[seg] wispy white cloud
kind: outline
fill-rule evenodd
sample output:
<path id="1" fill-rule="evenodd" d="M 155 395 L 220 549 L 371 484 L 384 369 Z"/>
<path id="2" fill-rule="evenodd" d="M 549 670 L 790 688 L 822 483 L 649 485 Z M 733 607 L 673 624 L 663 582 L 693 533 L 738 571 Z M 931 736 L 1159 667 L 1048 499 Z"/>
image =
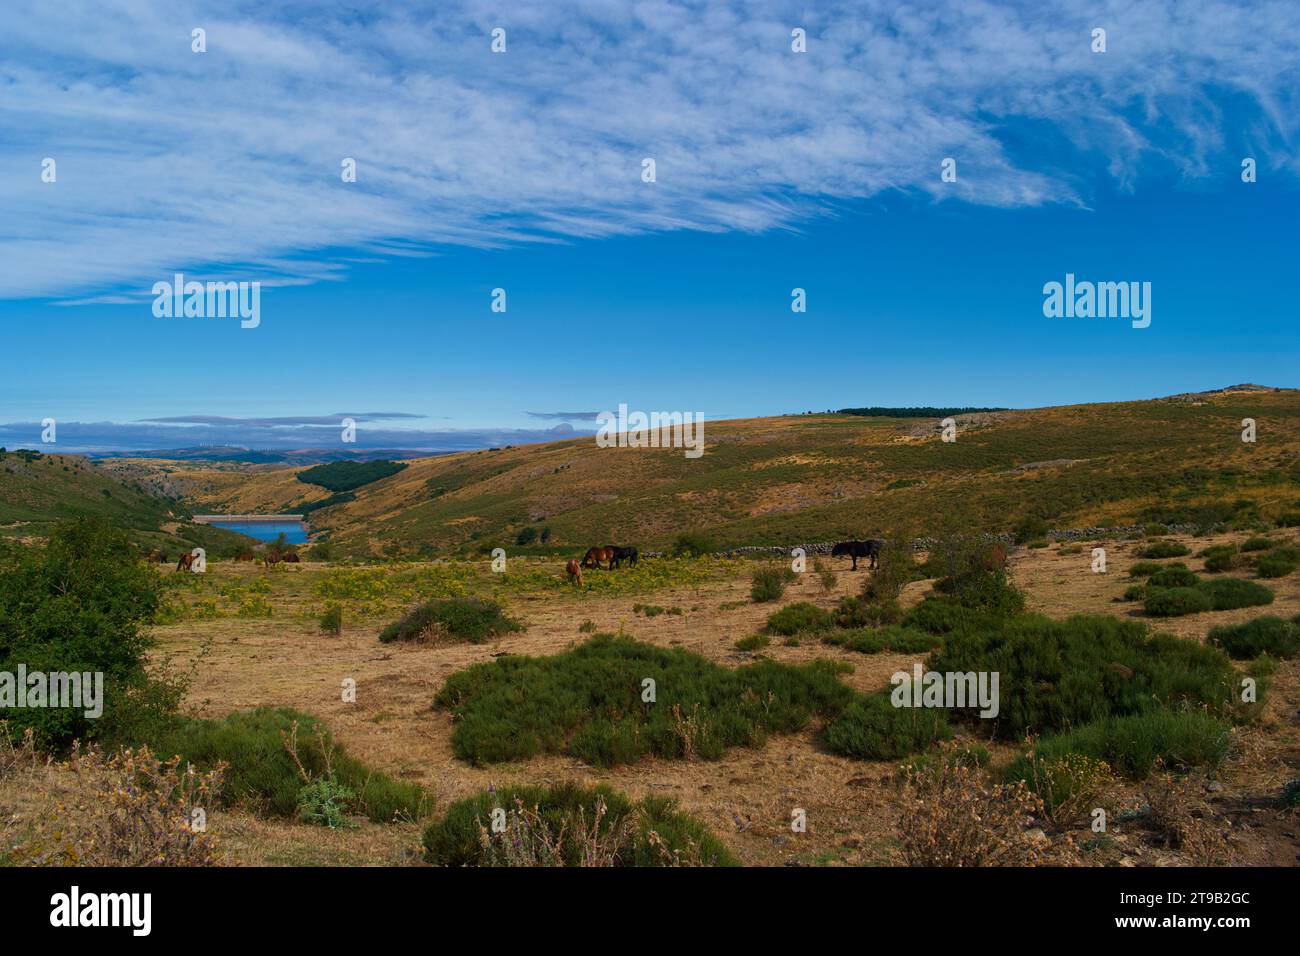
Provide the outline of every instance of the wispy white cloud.
<path id="1" fill-rule="evenodd" d="M 428 254 L 442 243 L 484 247 L 663 230 L 759 230 L 792 227 L 845 201 L 893 190 L 999 206 L 1085 202 L 1094 169 L 1132 187 L 1146 159 L 1161 158 L 1188 179 L 1209 176 L 1227 146 L 1247 145 L 1270 173 L 1295 176 L 1300 56 L 1292 4 L 1279 0 L 1239 3 L 1110 0 L 1082 8 L 1066 2 L 916 4 L 741 2 L 452 2 L 429 5 L 393 0 L 374 13 L 353 3 L 241 0 L 217 6 L 192 0 L 65 0 L 0 10 L 0 296 L 66 296 L 75 301 L 128 301 L 163 276 L 238 268 L 239 277 L 294 284 L 338 279 L 357 258 Z M 1001 133 L 1009 124 L 1048 124 L 1081 160 L 1067 167 L 1008 148 Z M 937 168 L 945 155 L 959 159 L 959 182 L 941 185 Z M 487 34 L 497 25 L 508 30 L 508 53 L 492 55 Z M 790 29 L 808 30 L 808 54 L 790 53 Z M 1090 53 L 1089 30 L 1108 30 L 1108 53 Z M 357 159 L 359 182 L 340 182 L 342 158 Z M 57 184 L 40 182 L 40 160 L 57 160 Z M 207 30 L 208 53 L 190 52 L 192 28 Z M 656 159 L 658 183 L 642 183 L 640 161 Z"/>

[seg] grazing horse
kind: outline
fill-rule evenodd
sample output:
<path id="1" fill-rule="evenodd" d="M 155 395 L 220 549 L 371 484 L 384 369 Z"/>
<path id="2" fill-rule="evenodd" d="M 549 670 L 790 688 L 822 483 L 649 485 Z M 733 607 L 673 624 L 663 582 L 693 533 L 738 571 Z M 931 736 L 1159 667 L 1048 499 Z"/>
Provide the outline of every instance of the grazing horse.
<path id="1" fill-rule="evenodd" d="M 283 562 L 285 560 L 284 556 L 277 552 L 267 552 L 262 559 L 263 568 L 269 569 L 276 564 Z"/>
<path id="2" fill-rule="evenodd" d="M 178 573 L 183 570 L 191 570 L 195 557 L 192 553 L 186 552 L 181 555 L 175 569 Z"/>
<path id="3" fill-rule="evenodd" d="M 623 561 L 627 561 L 630 567 L 635 567 L 638 560 L 638 550 L 634 547 L 628 547 L 610 546 L 605 550 L 613 552 L 611 560 L 611 569 L 620 567 Z"/>
<path id="4" fill-rule="evenodd" d="M 246 562 L 255 560 L 253 553 L 246 551 L 244 551 L 237 554 L 234 560 L 237 562 Z"/>
<path id="5" fill-rule="evenodd" d="M 855 571 L 858 558 L 870 558 L 870 568 L 875 569 L 877 565 L 877 559 L 884 542 L 878 539 L 869 539 L 860 541 L 847 541 L 837 543 L 832 549 L 832 557 L 851 556 L 854 561 L 851 570 Z"/>
<path id="6" fill-rule="evenodd" d="M 301 560 L 299 555 L 294 552 L 289 552 L 284 555 L 282 560 L 286 563 L 300 563 Z"/>
<path id="7" fill-rule="evenodd" d="M 566 579 L 571 582 L 576 583 L 580 588 L 583 584 L 581 566 L 579 562 L 575 559 L 570 559 L 566 565 Z"/>
<path id="8" fill-rule="evenodd" d="M 581 563 L 582 567 L 593 568 L 601 568 L 603 562 L 607 563 L 612 569 L 614 557 L 614 548 L 603 548 L 591 547 L 586 553 Z"/>

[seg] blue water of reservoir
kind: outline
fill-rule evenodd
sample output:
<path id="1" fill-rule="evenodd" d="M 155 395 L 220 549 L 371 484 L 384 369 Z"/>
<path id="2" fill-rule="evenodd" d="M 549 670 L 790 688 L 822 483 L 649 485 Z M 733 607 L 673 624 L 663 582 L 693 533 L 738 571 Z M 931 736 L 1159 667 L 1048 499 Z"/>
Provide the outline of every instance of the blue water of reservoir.
<path id="1" fill-rule="evenodd" d="M 305 544 L 308 540 L 307 528 L 302 522 L 284 521 L 250 522 L 242 521 L 223 521 L 221 522 L 211 522 L 212 526 L 226 529 L 252 537 L 260 541 L 269 542 L 276 540 L 282 532 L 286 535 L 287 544 Z"/>

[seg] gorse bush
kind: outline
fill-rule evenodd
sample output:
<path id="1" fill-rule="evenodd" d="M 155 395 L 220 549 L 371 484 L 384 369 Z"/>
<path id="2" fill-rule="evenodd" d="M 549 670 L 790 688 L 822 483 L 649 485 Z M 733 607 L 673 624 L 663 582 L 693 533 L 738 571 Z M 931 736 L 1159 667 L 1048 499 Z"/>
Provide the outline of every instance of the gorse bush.
<path id="1" fill-rule="evenodd" d="M 1181 616 L 1213 610 L 1213 601 L 1207 592 L 1197 587 L 1179 587 L 1148 590 L 1144 605 L 1145 612 L 1154 616 L 1166 617 Z"/>
<path id="2" fill-rule="evenodd" d="M 718 549 L 716 544 L 706 533 L 695 531 L 690 531 L 679 534 L 674 543 L 672 550 L 675 556 L 700 557 L 715 553 Z"/>
<path id="3" fill-rule="evenodd" d="M 127 727 L 165 718 L 178 702 L 179 689 L 159 686 L 146 670 L 146 652 L 151 642 L 141 629 L 155 618 L 160 600 L 158 573 L 140 561 L 138 550 L 127 535 L 105 519 L 80 518 L 57 527 L 46 546 L 0 547 L 0 670 L 16 674 L 21 664 L 29 672 L 103 673 L 102 718 L 86 718 L 86 707 L 13 707 L 13 701 L 4 702 L 11 732 L 19 735 L 30 726 L 44 743 L 62 748 L 76 738 L 122 738 Z"/>
<path id="4" fill-rule="evenodd" d="M 951 736 L 946 710 L 939 708 L 915 707 L 894 707 L 888 692 L 857 696 L 840 716 L 827 725 L 825 733 L 827 747 L 835 753 L 867 760 L 886 760 L 897 759 L 926 748 L 936 741 Z"/>
<path id="5" fill-rule="evenodd" d="M 1022 520 L 1015 530 L 1014 535 L 1015 543 L 1022 545 L 1045 538 L 1049 530 L 1048 522 L 1039 516 L 1029 516 Z"/>
<path id="6" fill-rule="evenodd" d="M 1142 779 L 1159 763 L 1171 769 L 1218 766 L 1227 754 L 1229 743 L 1229 725 L 1204 713 L 1156 709 L 1141 713 L 1104 718 L 1061 733 L 1043 737 L 1036 741 L 1032 753 L 1018 759 L 1007 771 L 1010 778 L 1026 780 L 1033 778 L 1032 761 L 1059 761 L 1074 753 L 1103 761 L 1118 774 L 1130 779 Z"/>
<path id="7" fill-rule="evenodd" d="M 1151 561 L 1142 561 L 1136 563 L 1130 568 L 1129 575 L 1132 577 L 1148 577 L 1166 568 L 1187 568 L 1184 564 L 1177 562 L 1167 565 L 1163 565 L 1157 562 Z"/>
<path id="8" fill-rule="evenodd" d="M 1207 637 L 1209 643 L 1221 647 L 1234 659 L 1254 659 L 1264 652 L 1275 658 L 1290 658 L 1300 653 L 1300 626 L 1276 616 L 1262 616 L 1240 625 L 1223 625 L 1212 628 Z"/>
<path id="9" fill-rule="evenodd" d="M 754 569 L 751 575 L 751 597 L 754 602 L 761 603 L 778 601 L 784 593 L 785 587 L 795 579 L 795 572 L 786 565 L 779 566 L 766 566 Z"/>
<path id="10" fill-rule="evenodd" d="M 1201 589 L 1209 596 L 1213 610 L 1221 611 L 1247 607 L 1262 606 L 1272 603 L 1274 599 L 1274 592 L 1268 588 L 1255 582 L 1236 578 L 1224 578 L 1202 583 Z"/>
<path id="11" fill-rule="evenodd" d="M 1210 572 L 1224 572 L 1240 565 L 1242 560 L 1235 545 L 1225 544 L 1211 547 L 1202 552 L 1201 556 L 1204 560 L 1206 570 Z"/>
<path id="12" fill-rule="evenodd" d="M 905 543 L 911 538 L 896 534 L 891 536 L 891 540 L 882 547 L 877 559 L 877 566 L 863 583 L 860 590 L 860 599 L 871 605 L 892 604 L 896 601 L 907 584 L 922 577 L 922 573 L 914 558 L 910 545 Z"/>
<path id="13" fill-rule="evenodd" d="M 1265 536 L 1252 536 L 1242 543 L 1241 548 L 1241 552 L 1252 552 L 1265 551 L 1271 549 L 1274 545 L 1273 540 Z"/>
<path id="14" fill-rule="evenodd" d="M 797 602 L 783 608 L 769 616 L 765 628 L 768 632 L 788 636 L 804 631 L 824 630 L 832 625 L 834 620 L 831 614 L 808 602 Z"/>
<path id="15" fill-rule="evenodd" d="M 997 717 L 979 722 L 1003 739 L 1020 739 L 1026 734 L 1062 729 L 1113 715 L 1135 714 L 1161 707 L 1195 706 L 1223 716 L 1233 714 L 1237 674 L 1223 652 L 1169 635 L 1149 632 L 1142 623 L 1095 616 L 1077 616 L 1061 622 L 1027 614 L 988 631 L 959 631 L 948 634 L 940 650 L 927 660 L 927 670 L 946 672 L 999 672 L 1001 708 Z"/>
<path id="16" fill-rule="evenodd" d="M 432 637 L 441 637 L 477 644 L 489 639 L 525 629 L 522 624 L 506 616 L 500 604 L 489 599 L 468 597 L 437 600 L 423 604 L 410 611 L 400 620 L 386 627 L 378 638 L 383 642 L 420 640 Z"/>
<path id="17" fill-rule="evenodd" d="M 907 612 L 901 622 L 904 626 L 911 627 L 937 635 L 945 635 L 953 632 L 970 630 L 981 631 L 997 628 L 1007 619 L 1006 615 L 996 611 L 966 606 L 945 598 L 927 597 Z"/>
<path id="18" fill-rule="evenodd" d="M 183 719 L 158 739 L 155 751 L 163 755 L 177 754 L 200 769 L 226 765 L 223 802 L 245 804 L 274 816 L 293 817 L 299 813 L 304 787 L 304 772 L 311 777 L 330 779 L 356 796 L 349 802 L 349 810 L 360 812 L 376 822 L 422 818 L 428 809 L 428 798 L 418 786 L 394 780 L 386 775 L 370 769 L 335 744 L 319 721 L 309 715 L 286 708 L 265 708 L 233 713 L 219 720 Z M 295 755 L 285 746 L 297 724 L 300 732 Z"/>
<path id="19" fill-rule="evenodd" d="M 603 784 L 590 789 L 564 783 L 556 787 L 514 786 L 451 803 L 443 817 L 427 826 L 422 839 L 427 861 L 440 866 L 736 866 L 739 861 L 698 820 L 680 811 L 674 800 L 652 796 L 636 803 Z M 494 813 L 505 826 L 499 832 L 493 828 Z"/>
<path id="20" fill-rule="evenodd" d="M 727 747 L 760 744 L 769 733 L 797 731 L 815 715 L 837 715 L 855 694 L 837 678 L 837 667 L 823 662 L 799 667 L 763 661 L 730 670 L 684 650 L 659 648 L 623 637 L 598 635 L 573 650 L 545 658 L 506 656 L 453 674 L 438 693 L 436 703 L 454 713 L 453 750 L 458 757 L 477 765 L 523 759 L 542 753 L 567 753 L 602 768 L 650 757 L 718 759 Z M 646 700 L 648 679 L 654 681 L 655 701 Z"/>
<path id="21" fill-rule="evenodd" d="M 1175 541 L 1158 541 L 1151 544 L 1137 552 L 1139 557 L 1147 559 L 1157 559 L 1188 556 L 1192 551 L 1187 546 Z"/>
<path id="22" fill-rule="evenodd" d="M 917 653 L 931 650 L 939 644 L 939 640 L 935 635 L 916 628 L 896 624 L 877 628 L 864 628 L 830 631 L 824 635 L 823 642 L 863 653 L 872 654 L 887 651 L 898 653 Z"/>
<path id="23" fill-rule="evenodd" d="M 834 625 L 843 628 L 853 628 L 874 627 L 897 622 L 903 615 L 903 611 L 896 600 L 869 600 L 859 597 L 850 597 L 842 599 L 833 613 Z"/>
<path id="24" fill-rule="evenodd" d="M 1150 575 L 1147 582 L 1149 587 L 1158 588 L 1195 587 L 1201 583 L 1201 579 L 1192 571 L 1182 566 L 1168 566 Z"/>
<path id="25" fill-rule="evenodd" d="M 1258 575 L 1262 578 L 1267 578 L 1271 579 L 1284 577 L 1296 571 L 1300 564 L 1300 551 L 1293 547 L 1282 547 L 1258 557 L 1255 564 Z"/>

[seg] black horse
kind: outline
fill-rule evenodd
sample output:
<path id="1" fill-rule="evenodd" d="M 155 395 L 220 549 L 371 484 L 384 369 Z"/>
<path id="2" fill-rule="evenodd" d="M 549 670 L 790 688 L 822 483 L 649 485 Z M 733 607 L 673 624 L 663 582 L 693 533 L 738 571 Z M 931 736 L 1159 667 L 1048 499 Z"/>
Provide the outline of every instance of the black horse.
<path id="1" fill-rule="evenodd" d="M 869 539 L 860 541 L 846 541 L 835 544 L 831 553 L 832 557 L 851 556 L 853 560 L 852 570 L 857 571 L 856 563 L 859 558 L 870 558 L 870 569 L 875 569 L 877 565 L 877 558 L 885 542 L 878 539 Z"/>
<path id="2" fill-rule="evenodd" d="M 610 563 L 611 569 L 620 567 L 622 562 L 625 560 L 629 563 L 629 567 L 635 567 L 638 560 L 638 550 L 634 547 L 620 547 L 611 545 L 607 548 L 614 553 Z"/>

